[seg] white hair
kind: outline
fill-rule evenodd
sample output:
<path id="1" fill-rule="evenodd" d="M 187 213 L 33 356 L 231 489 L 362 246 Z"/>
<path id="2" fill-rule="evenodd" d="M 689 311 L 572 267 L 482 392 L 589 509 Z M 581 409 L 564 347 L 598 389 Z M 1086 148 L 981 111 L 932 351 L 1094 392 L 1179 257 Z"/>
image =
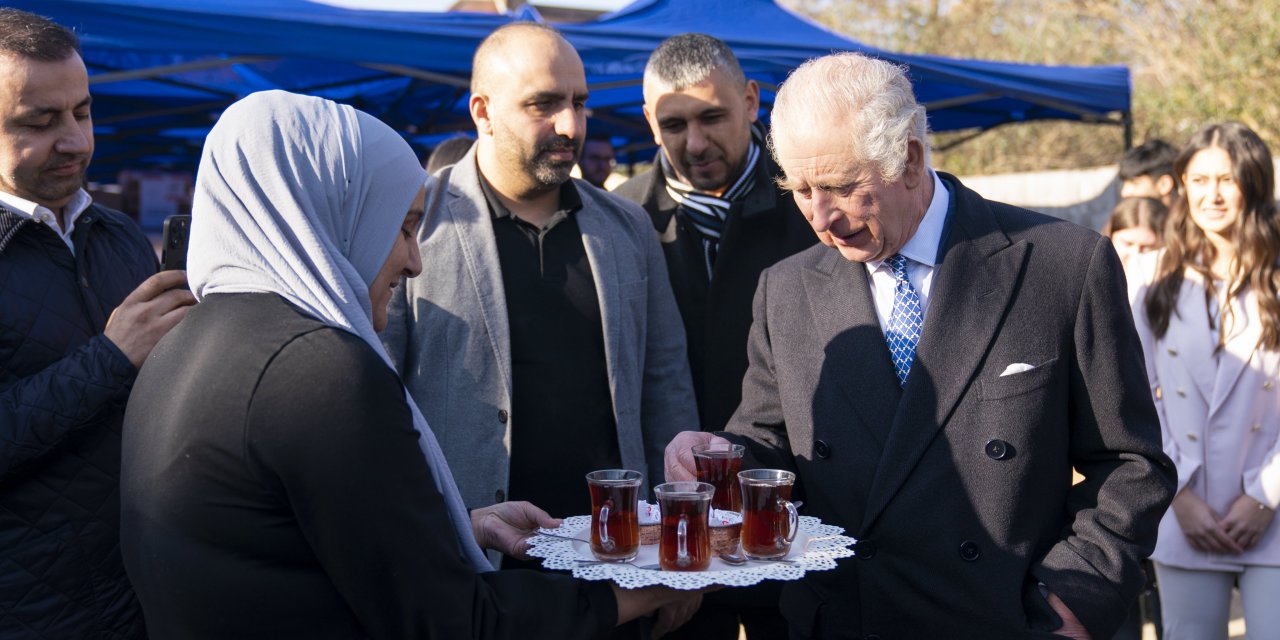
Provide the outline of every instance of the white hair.
<path id="1" fill-rule="evenodd" d="M 913 138 L 922 143 L 926 167 L 930 162 L 927 119 L 924 107 L 917 103 L 905 67 L 856 53 L 838 53 L 806 61 L 792 73 L 778 91 L 772 111 L 772 132 L 769 146 L 777 159 L 780 138 L 784 143 L 794 138 L 795 132 L 833 130 L 848 138 L 853 160 L 862 163 L 873 163 L 886 181 L 896 180 L 903 174 L 907 157 L 908 141 Z"/>

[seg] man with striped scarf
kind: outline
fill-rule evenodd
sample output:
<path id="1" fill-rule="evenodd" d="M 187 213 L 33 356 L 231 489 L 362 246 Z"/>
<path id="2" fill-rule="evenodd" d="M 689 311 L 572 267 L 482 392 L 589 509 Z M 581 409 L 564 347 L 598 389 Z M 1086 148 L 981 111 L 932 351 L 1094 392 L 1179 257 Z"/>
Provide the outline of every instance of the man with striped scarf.
<path id="1" fill-rule="evenodd" d="M 746 342 L 751 321 L 752 301 L 760 273 L 771 265 L 816 243 L 816 238 L 789 195 L 779 191 L 773 178 L 781 173 L 765 149 L 764 129 L 758 122 L 759 86 L 746 78 L 733 52 L 721 40 L 702 34 L 683 34 L 667 39 L 652 53 L 644 72 L 644 113 L 660 148 L 651 170 L 628 181 L 612 193 L 639 203 L 648 212 L 660 236 L 673 289 L 686 330 L 691 371 L 703 430 L 722 430 L 741 399 L 741 383 L 747 367 Z M 776 590 L 766 587 L 707 597 L 700 615 L 676 633 L 676 637 L 737 638 L 736 610 L 741 613 L 751 640 L 787 636 L 776 608 Z M 744 598 L 762 606 L 716 606 L 717 599 L 744 603 Z"/>

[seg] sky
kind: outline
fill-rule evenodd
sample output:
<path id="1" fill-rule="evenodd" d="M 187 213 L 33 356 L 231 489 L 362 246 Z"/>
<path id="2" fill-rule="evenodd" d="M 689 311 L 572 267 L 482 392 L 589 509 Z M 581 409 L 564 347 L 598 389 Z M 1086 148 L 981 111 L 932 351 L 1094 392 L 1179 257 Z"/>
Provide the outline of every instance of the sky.
<path id="1" fill-rule="evenodd" d="M 454 5 L 457 0 L 316 0 L 330 5 L 358 9 L 402 11 L 445 11 Z M 613 11 L 629 4 L 632 0 L 535 0 L 534 4 L 552 6 L 593 9 L 605 11 Z"/>

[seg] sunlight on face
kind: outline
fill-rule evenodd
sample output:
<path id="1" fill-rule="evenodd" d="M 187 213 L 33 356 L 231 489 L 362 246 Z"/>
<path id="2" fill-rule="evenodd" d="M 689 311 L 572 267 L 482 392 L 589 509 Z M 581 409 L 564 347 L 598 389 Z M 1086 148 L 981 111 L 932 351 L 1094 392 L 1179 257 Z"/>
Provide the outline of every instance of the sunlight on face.
<path id="1" fill-rule="evenodd" d="M 1191 220 L 1205 233 L 1231 240 L 1244 209 L 1244 196 L 1234 178 L 1232 160 L 1226 151 L 1218 147 L 1208 147 L 1197 152 L 1187 165 L 1183 176 Z"/>
<path id="2" fill-rule="evenodd" d="M 391 299 L 393 289 L 397 286 L 401 278 L 413 278 L 420 274 L 422 269 L 419 246 L 417 240 L 417 228 L 422 218 L 425 200 L 425 187 L 420 189 L 396 234 L 395 240 L 387 259 L 370 286 L 369 292 L 374 330 L 380 332 L 385 329 L 388 323 L 388 305 Z"/>
<path id="3" fill-rule="evenodd" d="M 0 52 L 0 189 L 58 212 L 81 187 L 94 147 L 88 83 L 85 65 L 77 54 L 58 62 L 43 62 Z"/>
<path id="4" fill-rule="evenodd" d="M 853 160 L 844 136 L 807 133 L 788 137 L 778 145 L 778 161 L 786 177 L 781 186 L 791 191 L 798 207 L 810 224 L 820 241 L 838 250 L 849 261 L 870 262 L 886 258 L 899 251 L 913 235 L 924 212 L 906 183 L 908 175 L 918 177 L 923 170 L 922 148 L 913 142 L 904 174 L 894 181 L 885 181 L 878 167 Z"/>
<path id="5" fill-rule="evenodd" d="M 1143 226 L 1127 228 L 1112 232 L 1110 238 L 1116 251 L 1122 262 L 1126 262 L 1135 256 L 1157 249 L 1161 246 L 1159 238 L 1151 228 Z"/>
<path id="6" fill-rule="evenodd" d="M 746 160 L 751 141 L 751 124 L 757 119 L 758 103 L 758 87 L 752 80 L 742 86 L 723 69 L 716 68 L 700 83 L 677 91 L 668 88 L 653 80 L 646 84 L 644 112 L 654 136 L 679 178 L 701 191 L 721 194 L 741 172 Z"/>

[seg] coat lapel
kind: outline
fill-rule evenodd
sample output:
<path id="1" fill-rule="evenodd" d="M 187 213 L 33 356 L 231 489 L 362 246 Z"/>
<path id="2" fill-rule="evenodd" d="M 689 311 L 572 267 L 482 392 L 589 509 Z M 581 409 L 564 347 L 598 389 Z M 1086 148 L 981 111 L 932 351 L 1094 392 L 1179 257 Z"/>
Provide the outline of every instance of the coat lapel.
<path id="1" fill-rule="evenodd" d="M 449 180 L 449 186 L 445 209 L 453 224 L 449 225 L 455 235 L 465 268 L 478 300 L 479 310 L 499 368 L 502 373 L 507 396 L 511 398 L 510 341 L 509 321 L 505 298 L 505 291 L 491 214 L 480 184 L 474 145 L 471 151 L 453 167 Z"/>
<path id="2" fill-rule="evenodd" d="M 1206 406 L 1210 406 L 1214 394 L 1215 380 L 1219 365 L 1216 350 L 1216 340 L 1209 328 L 1208 322 L 1209 315 L 1202 277 L 1196 272 L 1188 270 L 1180 290 L 1175 311 L 1171 316 L 1165 339 L 1158 343 L 1157 349 L 1164 349 L 1169 356 L 1177 358 L 1187 366 L 1181 367 L 1191 379 Z M 1167 389 L 1163 392 L 1186 393 L 1185 389 Z"/>
<path id="3" fill-rule="evenodd" d="M 1241 375 L 1259 349 L 1261 338 L 1261 327 L 1259 311 L 1253 291 L 1249 288 L 1241 300 L 1240 296 L 1233 300 L 1233 310 L 1236 323 L 1247 322 L 1242 330 L 1237 330 L 1228 340 L 1220 356 L 1213 388 L 1212 399 L 1209 405 L 1209 418 L 1224 406 Z"/>
<path id="4" fill-rule="evenodd" d="M 969 387 L 1003 319 L 1025 265 L 1028 247 L 1023 243 L 1011 244 L 983 199 L 955 182 L 948 181 L 948 188 L 957 191 L 947 248 L 940 254 L 931 291 L 931 301 L 913 365 L 889 433 L 879 469 L 871 488 L 861 530 L 865 531 L 885 508 L 940 430 L 946 424 L 959 399 Z"/>
<path id="5" fill-rule="evenodd" d="M 721 232 L 716 263 L 713 269 L 714 276 L 713 280 L 723 280 L 725 272 L 731 272 L 737 265 L 750 257 L 738 254 L 744 250 L 750 250 L 741 239 L 744 232 L 744 226 L 748 226 L 758 218 L 763 217 L 767 218 L 777 207 L 778 195 L 775 189 L 772 175 L 773 163 L 766 158 L 762 158 L 756 167 L 755 186 L 744 198 L 733 204 Z"/>
<path id="6" fill-rule="evenodd" d="M 20 229 L 31 221 L 29 218 L 19 215 L 0 205 L 0 254 L 2 254 L 10 242 L 17 234 Z"/>
<path id="7" fill-rule="evenodd" d="M 838 366 L 829 367 L 833 380 L 865 428 L 882 448 L 897 408 L 901 393 L 872 299 L 865 264 L 848 262 L 836 250 L 831 250 L 813 267 L 803 273 L 803 282 L 812 317 L 816 320 L 815 335 L 832 337 L 826 348 L 825 358 L 838 360 Z"/>
<path id="8" fill-rule="evenodd" d="M 590 194 L 584 189 L 578 189 L 583 201 L 583 207 L 574 215 L 583 239 L 584 247 L 591 268 L 599 302 L 605 342 L 606 364 L 616 411 L 617 400 L 616 396 L 617 376 L 615 365 L 621 352 L 623 303 L 619 268 L 616 258 L 619 252 L 614 249 L 613 231 L 602 217 L 601 208 L 595 205 L 594 194 Z"/>

